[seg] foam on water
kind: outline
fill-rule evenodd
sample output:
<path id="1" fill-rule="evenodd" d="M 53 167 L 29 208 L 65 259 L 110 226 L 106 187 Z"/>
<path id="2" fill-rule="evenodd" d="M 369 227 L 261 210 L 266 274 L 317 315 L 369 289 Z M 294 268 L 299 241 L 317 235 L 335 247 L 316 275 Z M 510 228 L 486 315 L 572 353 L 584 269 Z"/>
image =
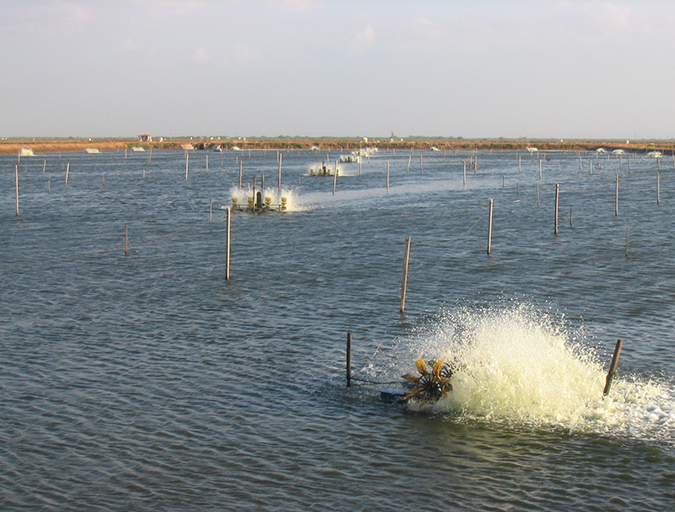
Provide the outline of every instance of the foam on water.
<path id="1" fill-rule="evenodd" d="M 306 208 L 298 203 L 298 196 L 294 190 L 282 187 L 280 196 L 276 187 L 273 188 L 266 188 L 264 192 L 264 196 L 271 199 L 272 208 L 278 208 L 281 202 L 281 198 L 286 198 L 287 202 L 286 212 L 304 211 Z M 237 186 L 230 187 L 229 196 L 234 199 L 235 197 L 240 208 L 246 208 L 248 204 L 248 198 L 253 197 L 251 189 L 241 188 Z"/>
<path id="2" fill-rule="evenodd" d="M 536 311 L 531 305 L 518 305 L 478 310 L 466 308 L 451 313 L 447 312 L 429 326 L 422 328 L 410 339 L 399 344 L 385 372 L 391 376 L 416 373 L 413 361 L 420 356 L 429 361 L 440 357 L 456 362 L 457 369 L 451 380 L 453 391 L 433 406 L 425 408 L 433 412 L 467 418 L 543 426 L 553 426 L 578 431 L 601 432 L 642 438 L 671 439 L 675 430 L 675 403 L 672 384 L 621 371 L 621 362 L 608 397 L 602 398 L 608 364 L 588 342 L 582 328 L 572 332 L 562 318 L 555 319 L 549 314 Z"/>

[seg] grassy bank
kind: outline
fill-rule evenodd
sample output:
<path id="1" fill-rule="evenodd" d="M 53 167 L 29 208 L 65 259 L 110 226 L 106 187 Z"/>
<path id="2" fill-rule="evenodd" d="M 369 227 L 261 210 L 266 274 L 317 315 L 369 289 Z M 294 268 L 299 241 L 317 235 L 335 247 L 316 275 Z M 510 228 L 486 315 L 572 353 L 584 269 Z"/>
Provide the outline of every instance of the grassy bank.
<path id="1" fill-rule="evenodd" d="M 279 149 L 286 150 L 316 148 L 320 150 L 349 152 L 363 147 L 376 147 L 383 150 L 413 150 L 426 151 L 434 147 L 440 150 L 484 150 L 523 151 L 530 147 L 535 147 L 541 151 L 591 151 L 602 147 L 609 151 L 616 149 L 635 152 L 658 150 L 670 154 L 675 150 L 675 141 L 639 141 L 631 143 L 607 140 L 588 140 L 554 141 L 550 140 L 462 139 L 433 139 L 422 138 L 393 141 L 384 139 L 365 142 L 361 139 L 297 138 L 282 138 L 278 139 L 266 138 L 242 140 L 236 139 L 209 140 L 187 139 L 175 139 L 168 141 L 140 143 L 135 139 L 70 139 L 11 139 L 0 141 L 0 154 L 18 154 L 22 148 L 32 149 L 34 153 L 84 152 L 87 148 L 94 148 L 100 151 L 122 151 L 137 147 L 159 149 L 180 150 L 189 147 L 196 149 L 205 149 L 220 147 L 224 150 L 231 149 L 235 146 L 243 150 Z"/>

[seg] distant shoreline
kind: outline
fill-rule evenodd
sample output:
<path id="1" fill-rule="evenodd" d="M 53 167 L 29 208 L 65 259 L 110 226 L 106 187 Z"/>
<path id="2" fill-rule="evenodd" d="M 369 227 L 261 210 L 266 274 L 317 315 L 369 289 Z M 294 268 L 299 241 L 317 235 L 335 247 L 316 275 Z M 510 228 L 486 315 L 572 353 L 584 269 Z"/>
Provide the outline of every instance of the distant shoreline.
<path id="1" fill-rule="evenodd" d="M 238 139 L 175 139 L 168 141 L 139 142 L 134 139 L 12 139 L 0 141 L 0 154 L 19 154 L 22 148 L 31 149 L 35 155 L 40 154 L 68 152 L 83 152 L 88 149 L 96 149 L 101 152 L 130 150 L 137 148 L 161 150 L 212 149 L 230 150 L 236 147 L 242 150 L 308 150 L 315 148 L 321 151 L 351 151 L 364 147 L 376 147 L 383 150 L 409 150 L 427 151 L 433 148 L 443 151 L 453 150 L 462 151 L 478 150 L 515 151 L 526 151 L 530 146 L 542 151 L 592 151 L 602 148 L 609 151 L 621 149 L 627 152 L 659 151 L 668 152 L 675 152 L 675 141 L 658 141 L 642 140 L 635 142 L 608 140 L 573 140 L 565 141 L 540 139 L 523 140 L 497 139 L 448 139 L 418 138 L 398 140 L 377 140 L 316 138 L 286 139 L 259 138 L 242 140 Z"/>

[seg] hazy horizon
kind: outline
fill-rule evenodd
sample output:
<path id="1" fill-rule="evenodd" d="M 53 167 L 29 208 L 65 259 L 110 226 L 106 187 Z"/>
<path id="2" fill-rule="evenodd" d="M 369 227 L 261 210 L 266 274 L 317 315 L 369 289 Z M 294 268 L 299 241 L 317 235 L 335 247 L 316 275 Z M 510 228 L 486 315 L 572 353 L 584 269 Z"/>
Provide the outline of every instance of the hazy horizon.
<path id="1" fill-rule="evenodd" d="M 675 71 L 669 65 L 675 49 L 675 3 L 654 1 L 494 0 L 457 1 L 217 0 L 116 0 L 108 1 L 56 0 L 0 0 L 0 41 L 5 49 L 0 57 L 4 72 L 0 87 L 0 137 L 119 138 L 145 133 L 168 136 L 385 138 L 438 137 L 505 139 L 665 140 L 675 138 L 671 120 L 675 107 L 666 99 L 675 82 Z"/>

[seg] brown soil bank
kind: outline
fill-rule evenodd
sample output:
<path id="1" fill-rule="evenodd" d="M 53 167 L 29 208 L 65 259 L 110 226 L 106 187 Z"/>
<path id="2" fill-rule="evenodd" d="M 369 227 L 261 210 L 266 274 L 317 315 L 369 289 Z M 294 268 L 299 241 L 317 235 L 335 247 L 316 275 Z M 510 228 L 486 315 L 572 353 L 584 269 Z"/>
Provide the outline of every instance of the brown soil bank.
<path id="1" fill-rule="evenodd" d="M 516 150 L 523 151 L 530 147 L 535 147 L 541 151 L 588 151 L 603 148 L 609 151 L 616 149 L 635 152 L 656 150 L 671 153 L 675 151 L 675 141 L 649 141 L 625 142 L 596 140 L 580 141 L 523 140 L 489 139 L 409 139 L 400 141 L 378 140 L 365 142 L 360 139 L 298 138 L 283 138 L 279 139 L 261 138 L 244 140 L 226 139 L 220 140 L 174 139 L 170 141 L 140 143 L 134 139 L 52 139 L 12 139 L 0 141 L 0 154 L 19 154 L 22 148 L 29 148 L 35 153 L 82 152 L 91 147 L 100 151 L 119 151 L 139 147 L 146 149 L 209 149 L 219 147 L 225 150 L 237 147 L 243 150 L 278 149 L 284 150 L 301 149 L 309 149 L 350 151 L 364 147 L 376 147 L 383 150 L 429 150 L 433 147 L 443 150 L 494 150 L 501 151 Z"/>

